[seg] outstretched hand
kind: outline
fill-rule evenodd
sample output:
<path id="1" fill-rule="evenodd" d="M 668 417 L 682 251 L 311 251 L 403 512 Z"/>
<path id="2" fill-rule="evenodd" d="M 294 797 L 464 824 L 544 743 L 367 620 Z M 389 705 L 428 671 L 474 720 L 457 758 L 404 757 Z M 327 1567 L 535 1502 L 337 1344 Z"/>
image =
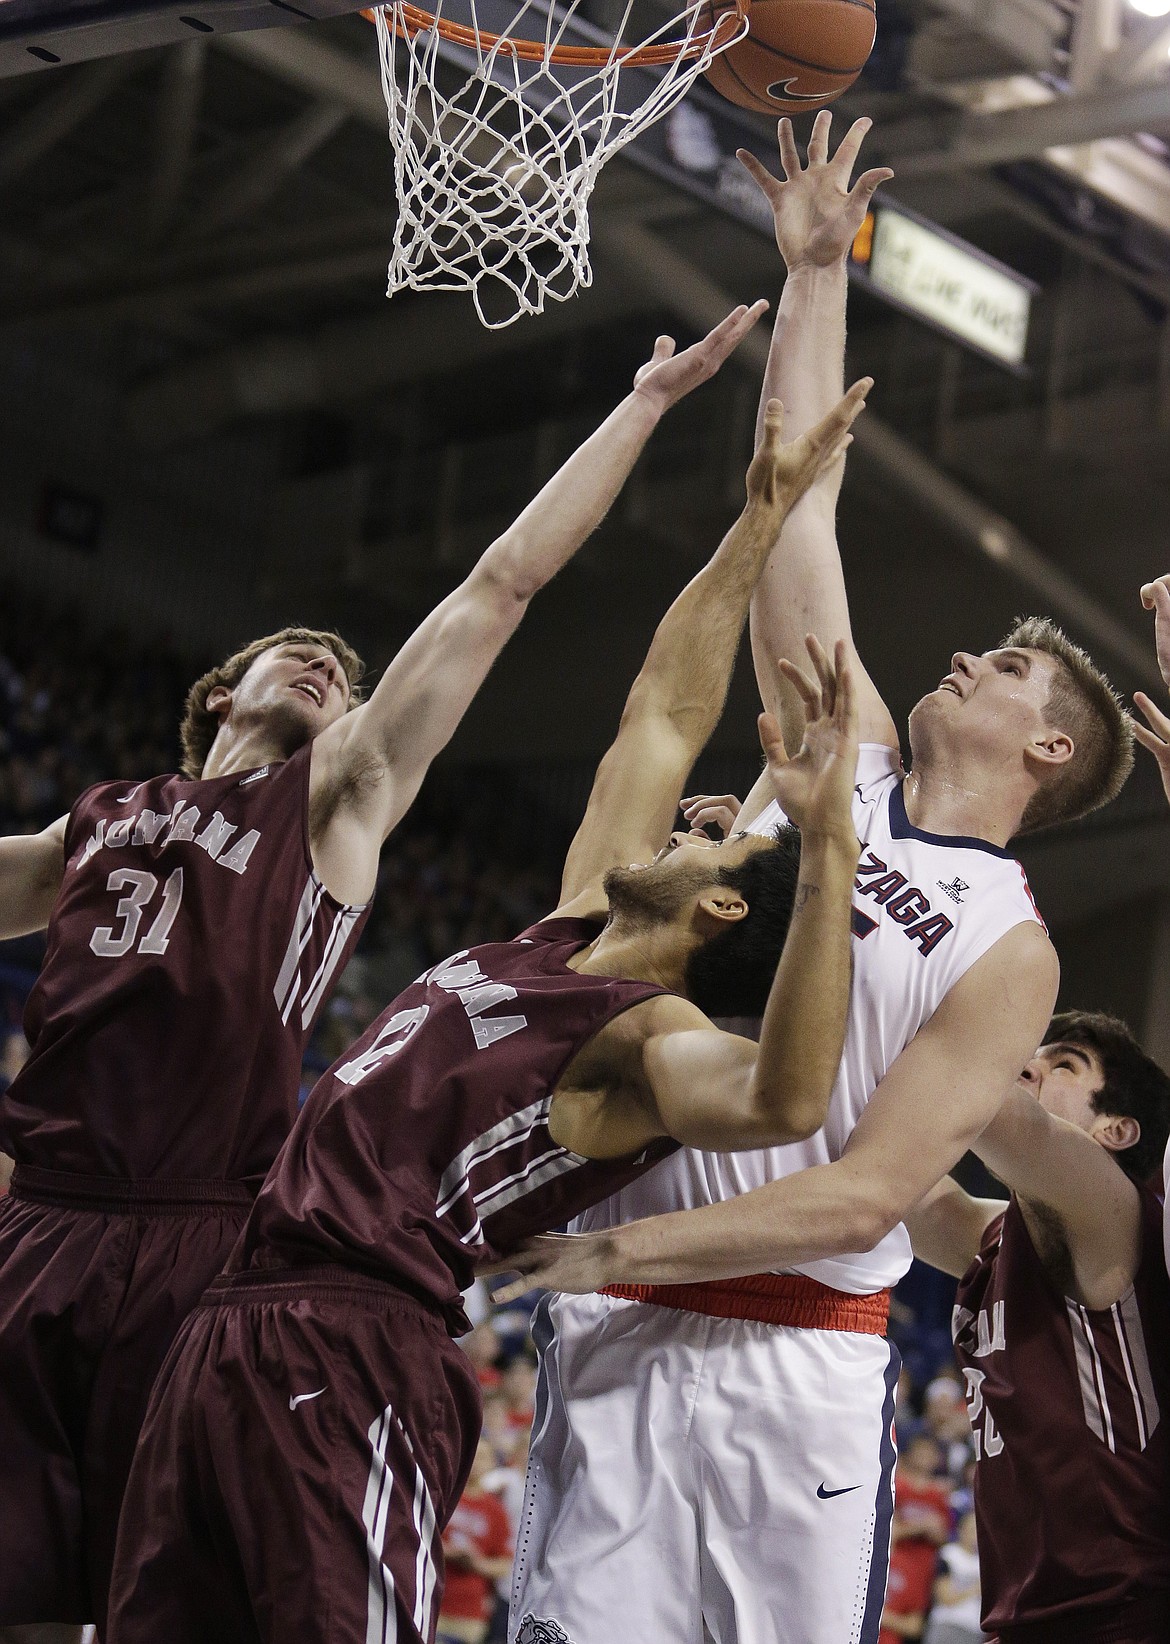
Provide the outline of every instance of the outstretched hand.
<path id="1" fill-rule="evenodd" d="M 778 400 L 768 400 L 765 412 L 763 436 L 747 472 L 747 490 L 749 503 L 780 509 L 790 509 L 827 469 L 843 457 L 851 441 L 850 427 L 862 409 L 874 379 L 866 377 L 855 383 L 833 409 L 813 428 L 788 444 L 782 443 L 784 408 Z"/>
<path id="2" fill-rule="evenodd" d="M 690 833 L 708 837 L 706 833 L 707 825 L 713 825 L 718 828 L 721 837 L 726 838 L 730 833 L 741 808 L 741 802 L 735 795 L 697 795 L 682 799 L 680 803 L 680 810 L 688 825 Z"/>
<path id="3" fill-rule="evenodd" d="M 864 139 L 873 122 L 864 118 L 854 122 L 830 160 L 828 146 L 832 115 L 824 109 L 816 117 L 808 146 L 806 166 L 801 165 L 790 119 L 780 119 L 778 130 L 780 158 L 786 178 L 776 178 L 749 150 L 737 150 L 737 157 L 766 196 L 773 213 L 777 244 L 789 272 L 802 265 L 825 267 L 846 258 L 878 186 L 895 175 L 887 166 L 865 171 L 851 187 L 850 177 Z"/>
<path id="4" fill-rule="evenodd" d="M 498 1305 L 510 1303 L 537 1288 L 576 1294 L 589 1294 L 617 1281 L 620 1276 L 613 1270 L 613 1241 L 610 1229 L 581 1234 L 545 1234 L 534 1237 L 502 1261 L 478 1267 L 480 1277 L 514 1273 L 521 1276 L 492 1292 L 492 1302 Z"/>
<path id="5" fill-rule="evenodd" d="M 803 833 L 842 834 L 854 841 L 856 835 L 851 811 L 858 754 L 858 718 L 854 685 L 844 641 L 837 641 L 832 660 L 814 635 L 808 635 L 805 642 L 812 665 L 812 674 L 785 660 L 778 665 L 801 702 L 804 719 L 801 747 L 790 759 L 778 721 L 768 713 L 759 715 L 759 732 L 775 797 L 784 813 Z"/>
<path id="6" fill-rule="evenodd" d="M 1163 576 L 1141 588 L 1142 606 L 1155 612 L 1155 641 L 1158 664 L 1164 682 L 1170 687 L 1170 574 Z"/>
<path id="7" fill-rule="evenodd" d="M 1145 693 L 1140 691 L 1135 693 L 1134 702 L 1149 724 L 1143 725 L 1135 719 L 1134 732 L 1136 740 L 1153 755 L 1158 764 L 1166 797 L 1170 802 L 1170 717 L 1161 711 Z"/>
<path id="8" fill-rule="evenodd" d="M 668 336 L 658 336 L 651 359 L 637 371 L 634 381 L 635 392 L 651 401 L 661 414 L 714 375 L 768 308 L 768 302 L 762 299 L 749 306 L 740 304 L 702 340 L 675 356 L 675 340 Z"/>
<path id="9" fill-rule="evenodd" d="M 1152 754 L 1158 764 L 1166 797 L 1170 802 L 1170 719 L 1145 692 L 1137 691 L 1134 697 L 1135 704 L 1147 721 L 1146 725 L 1134 721 L 1134 734 L 1137 741 Z M 1141 587 L 1142 606 L 1155 612 L 1155 639 L 1158 665 L 1164 681 L 1170 686 L 1170 575 L 1166 575 Z"/>

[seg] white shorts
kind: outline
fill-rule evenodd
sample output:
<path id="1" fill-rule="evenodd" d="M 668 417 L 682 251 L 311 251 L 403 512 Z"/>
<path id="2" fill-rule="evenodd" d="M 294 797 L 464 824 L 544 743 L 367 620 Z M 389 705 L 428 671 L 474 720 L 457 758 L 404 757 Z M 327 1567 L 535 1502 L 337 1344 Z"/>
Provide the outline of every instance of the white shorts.
<path id="1" fill-rule="evenodd" d="M 519 1644 L 612 1644 L 618 1639 L 677 1644 L 876 1644 L 888 1569 L 895 1455 L 892 1419 L 900 1355 L 883 1337 L 713 1318 L 625 1300 L 559 1296 L 542 1300 L 532 1323 L 541 1359 L 531 1455 L 514 1571 L 509 1638 Z"/>

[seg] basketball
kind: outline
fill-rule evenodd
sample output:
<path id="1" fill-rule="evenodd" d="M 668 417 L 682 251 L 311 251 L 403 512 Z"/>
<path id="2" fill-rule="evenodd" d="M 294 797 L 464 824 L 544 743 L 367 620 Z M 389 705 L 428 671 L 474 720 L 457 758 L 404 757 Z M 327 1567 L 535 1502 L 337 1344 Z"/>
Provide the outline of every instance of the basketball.
<path id="1" fill-rule="evenodd" d="M 875 0 L 748 0 L 750 33 L 716 58 L 705 76 L 715 89 L 738 106 L 763 113 L 790 115 L 820 109 L 851 87 L 870 57 L 876 35 Z M 726 7 L 708 0 L 711 27 Z"/>

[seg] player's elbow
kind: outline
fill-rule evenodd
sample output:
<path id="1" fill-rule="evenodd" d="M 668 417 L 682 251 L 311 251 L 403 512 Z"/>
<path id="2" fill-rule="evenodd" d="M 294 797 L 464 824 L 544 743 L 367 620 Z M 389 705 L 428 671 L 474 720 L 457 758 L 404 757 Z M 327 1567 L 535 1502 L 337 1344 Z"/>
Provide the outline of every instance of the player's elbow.
<path id="1" fill-rule="evenodd" d="M 894 1203 L 891 1197 L 881 1192 L 880 1188 L 876 1192 L 857 1197 L 850 1206 L 845 1218 L 849 1225 L 847 1233 L 843 1232 L 842 1250 L 849 1252 L 865 1253 L 875 1249 L 900 1223 L 903 1212 L 902 1207 Z"/>
<path id="2" fill-rule="evenodd" d="M 794 1082 L 757 1086 L 751 1095 L 754 1114 L 761 1138 L 756 1146 L 777 1146 L 807 1141 L 819 1131 L 825 1123 L 836 1071 L 835 1067 L 827 1077 L 806 1076 Z"/>
<path id="3" fill-rule="evenodd" d="M 521 613 L 535 594 L 544 586 L 546 579 L 538 573 L 530 547 L 513 530 L 495 541 L 483 556 L 471 576 L 481 598 L 505 615 L 517 609 Z"/>

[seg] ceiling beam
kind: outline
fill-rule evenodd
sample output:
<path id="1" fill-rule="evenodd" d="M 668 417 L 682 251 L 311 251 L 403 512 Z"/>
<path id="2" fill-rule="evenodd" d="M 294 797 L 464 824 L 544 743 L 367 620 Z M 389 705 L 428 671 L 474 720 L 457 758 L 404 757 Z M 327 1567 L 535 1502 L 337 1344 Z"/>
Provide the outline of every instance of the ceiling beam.
<path id="1" fill-rule="evenodd" d="M 1046 150 L 1170 127 L 1170 82 L 1160 82 L 1056 99 L 1050 102 L 993 114 L 964 116 L 955 129 L 951 142 L 917 152 L 899 151 L 897 128 L 874 132 L 881 159 L 893 165 L 902 180 L 994 166 L 1043 156 Z"/>
<path id="2" fill-rule="evenodd" d="M 388 130 L 388 117 L 378 68 L 300 29 L 273 29 L 251 33 L 219 36 L 216 40 L 217 49 L 275 78 L 313 98 L 347 110 L 352 117 L 384 134 Z"/>
<path id="3" fill-rule="evenodd" d="M 374 315 L 327 325 L 308 337 L 278 334 L 231 347 L 151 378 L 126 396 L 127 419 L 140 444 L 158 447 L 209 435 L 246 417 L 281 415 L 313 407 L 357 401 L 372 393 L 537 346 L 553 338 L 612 321 L 649 306 L 640 290 L 611 279 L 597 284 L 568 303 L 552 303 L 543 314 L 514 327 L 490 331 L 481 325 L 467 296 L 399 297 Z"/>
<path id="4" fill-rule="evenodd" d="M 0 146 L 0 184 L 12 182 L 79 126 L 141 65 L 134 56 L 97 61 L 66 75 L 49 94 L 38 99 L 26 113 L 8 126 Z"/>
<path id="5" fill-rule="evenodd" d="M 163 58 L 156 108 L 154 154 L 141 205 L 142 236 L 149 244 L 159 240 L 169 229 L 177 213 L 193 155 L 206 68 L 207 45 L 203 40 L 192 40 L 173 47 Z"/>

